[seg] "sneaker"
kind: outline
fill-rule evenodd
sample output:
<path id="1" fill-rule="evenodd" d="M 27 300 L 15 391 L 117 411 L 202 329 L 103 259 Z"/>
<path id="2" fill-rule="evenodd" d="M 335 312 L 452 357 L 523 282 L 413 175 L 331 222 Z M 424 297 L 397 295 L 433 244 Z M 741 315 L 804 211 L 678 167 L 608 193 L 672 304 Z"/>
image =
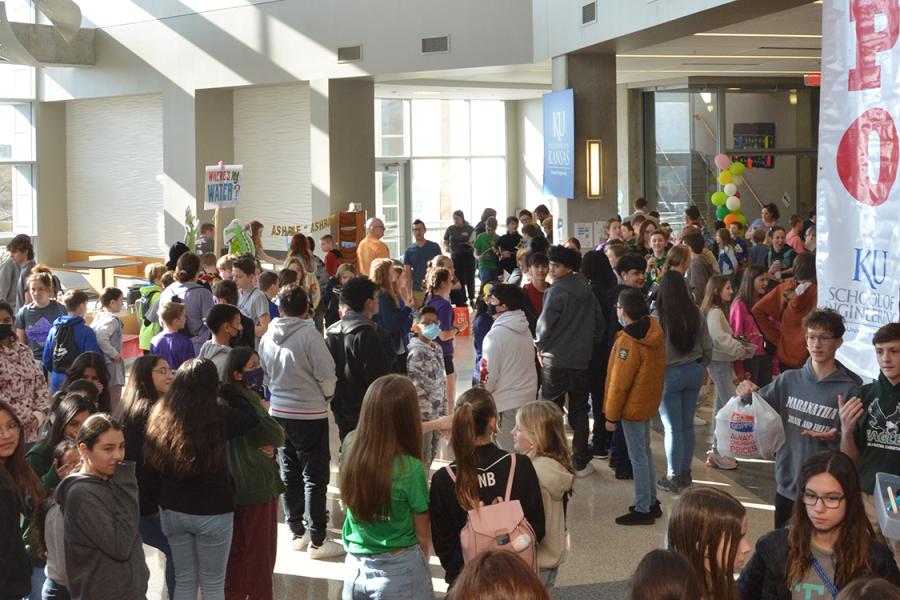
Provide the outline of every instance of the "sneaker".
<path id="1" fill-rule="evenodd" d="M 661 504 L 657 499 L 651 507 L 650 514 L 655 518 L 661 518 L 663 514 L 661 507 Z M 629 506 L 629 512 L 635 512 L 635 506 Z"/>
<path id="2" fill-rule="evenodd" d="M 615 520 L 616 524 L 625 526 L 638 525 L 652 525 L 656 522 L 652 512 L 640 512 L 634 511 L 616 518 Z"/>
<path id="3" fill-rule="evenodd" d="M 695 427 L 700 426 L 704 426 L 708 423 L 706 421 L 696 416 L 694 416 L 693 420 L 693 424 Z"/>
<path id="4" fill-rule="evenodd" d="M 665 477 L 657 481 L 657 486 L 658 488 L 671 493 L 677 493 L 681 490 L 677 478 L 672 479 Z"/>
<path id="5" fill-rule="evenodd" d="M 633 471 L 622 471 L 616 470 L 615 474 L 615 478 L 619 480 L 634 480 Z"/>
<path id="6" fill-rule="evenodd" d="M 594 447 L 592 453 L 594 458 L 601 459 L 609 459 L 609 451 L 608 447 Z"/>
<path id="7" fill-rule="evenodd" d="M 679 491 L 685 489 L 689 487 L 693 484 L 692 476 L 690 471 L 686 471 L 676 476 L 675 481 L 679 487 Z"/>
<path id="8" fill-rule="evenodd" d="M 706 463 L 708 467 L 726 470 L 732 470 L 738 468 L 738 462 L 733 458 L 724 456 L 713 450 L 709 450 L 707 453 Z"/>
<path id="9" fill-rule="evenodd" d="M 575 476 L 581 478 L 586 477 L 594 473 L 595 469 L 591 463 L 588 463 L 584 468 L 575 471 Z"/>
<path id="10" fill-rule="evenodd" d="M 308 550 L 309 559 L 316 560 L 340 557 L 347 553 L 342 545 L 331 540 L 326 539 L 320 546 L 317 546 L 310 544 Z"/>
<path id="11" fill-rule="evenodd" d="M 310 532 L 308 530 L 301 536 L 293 536 L 292 544 L 295 551 L 303 552 L 307 551 L 311 541 Z"/>

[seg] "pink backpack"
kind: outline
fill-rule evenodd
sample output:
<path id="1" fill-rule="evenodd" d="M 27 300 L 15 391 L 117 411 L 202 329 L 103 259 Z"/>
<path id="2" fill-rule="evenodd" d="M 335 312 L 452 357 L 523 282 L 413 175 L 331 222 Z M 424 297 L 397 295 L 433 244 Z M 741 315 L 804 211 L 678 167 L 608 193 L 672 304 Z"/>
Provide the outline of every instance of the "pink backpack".
<path id="1" fill-rule="evenodd" d="M 536 572 L 538 571 L 536 552 L 536 538 L 533 528 L 525 517 L 520 501 L 510 499 L 516 464 L 516 454 L 510 454 L 511 464 L 504 498 L 497 497 L 492 504 L 486 505 L 482 502 L 479 507 L 468 511 L 467 523 L 460 532 L 460 540 L 464 562 L 468 562 L 481 553 L 490 550 L 498 550 L 511 552 L 519 556 Z M 448 465 L 446 469 L 455 485 L 456 479 L 453 471 Z"/>

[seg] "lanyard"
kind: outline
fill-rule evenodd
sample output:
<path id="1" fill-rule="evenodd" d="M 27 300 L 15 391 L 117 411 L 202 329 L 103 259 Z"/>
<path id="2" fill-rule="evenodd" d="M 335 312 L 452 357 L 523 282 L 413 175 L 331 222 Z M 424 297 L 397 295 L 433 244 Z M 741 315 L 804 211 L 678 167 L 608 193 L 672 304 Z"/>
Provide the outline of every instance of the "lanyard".
<path id="1" fill-rule="evenodd" d="M 826 574 L 815 556 L 812 556 L 811 563 L 816 572 L 826 586 L 833 598 L 837 597 L 839 591 Z"/>

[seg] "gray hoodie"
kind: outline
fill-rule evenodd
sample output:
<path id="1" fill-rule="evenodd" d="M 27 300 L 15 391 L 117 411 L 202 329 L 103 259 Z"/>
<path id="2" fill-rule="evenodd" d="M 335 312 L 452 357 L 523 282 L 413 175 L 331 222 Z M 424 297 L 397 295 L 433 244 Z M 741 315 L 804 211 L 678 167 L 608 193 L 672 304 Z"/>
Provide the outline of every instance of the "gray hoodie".
<path id="1" fill-rule="evenodd" d="M 543 310 L 537 322 L 536 333 L 536 345 L 543 359 L 544 366 L 551 367 L 577 369 L 588 369 L 593 347 L 603 341 L 605 326 L 602 310 L 587 281 L 581 273 L 574 273 L 555 281 L 545 292 Z"/>
<path id="2" fill-rule="evenodd" d="M 144 556 L 139 530 L 138 486 L 135 476 L 135 462 L 126 462 L 119 465 L 114 476 L 107 480 L 84 474 L 69 475 L 59 485 L 56 492 L 57 501 L 64 516 L 65 563 L 69 589 L 74 600 L 129 600 L 145 598 L 149 573 Z"/>
<path id="3" fill-rule="evenodd" d="M 778 452 L 776 458 L 776 470 L 777 492 L 788 499 L 795 500 L 797 492 L 797 482 L 803 463 L 812 456 L 820 452 L 839 449 L 839 436 L 832 441 L 817 440 L 801 433 L 806 430 L 821 432 L 834 428 L 841 429 L 837 396 L 842 395 L 846 397 L 853 388 L 861 384 L 861 379 L 838 362 L 836 371 L 818 381 L 809 358 L 803 368 L 786 371 L 766 387 L 759 390 L 759 394 L 781 415 L 785 431 L 785 444 Z"/>
<path id="4" fill-rule="evenodd" d="M 231 348 L 217 343 L 212 340 L 204 342 L 196 358 L 204 358 L 213 362 L 218 370 L 220 382 L 225 382 L 225 372 L 229 355 Z"/>
<path id="5" fill-rule="evenodd" d="M 260 342 L 258 351 L 261 364 L 268 377 L 268 386 L 271 393 L 270 403 L 270 414 L 275 417 L 302 420 L 325 419 L 328 414 L 328 401 L 334 394 L 336 381 L 335 364 L 322 336 L 316 329 L 313 321 L 292 317 L 279 317 L 272 321 Z"/>

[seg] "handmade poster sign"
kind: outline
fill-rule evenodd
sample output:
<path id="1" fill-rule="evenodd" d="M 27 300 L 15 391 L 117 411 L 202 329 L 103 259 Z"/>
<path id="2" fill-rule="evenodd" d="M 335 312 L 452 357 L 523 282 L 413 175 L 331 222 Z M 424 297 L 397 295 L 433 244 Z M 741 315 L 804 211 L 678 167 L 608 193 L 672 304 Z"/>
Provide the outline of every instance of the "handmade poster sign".
<path id="1" fill-rule="evenodd" d="M 220 208 L 231 208 L 237 206 L 241 189 L 240 180 L 242 165 L 228 165 L 220 164 L 205 167 L 205 186 L 204 209 L 209 210 Z"/>

